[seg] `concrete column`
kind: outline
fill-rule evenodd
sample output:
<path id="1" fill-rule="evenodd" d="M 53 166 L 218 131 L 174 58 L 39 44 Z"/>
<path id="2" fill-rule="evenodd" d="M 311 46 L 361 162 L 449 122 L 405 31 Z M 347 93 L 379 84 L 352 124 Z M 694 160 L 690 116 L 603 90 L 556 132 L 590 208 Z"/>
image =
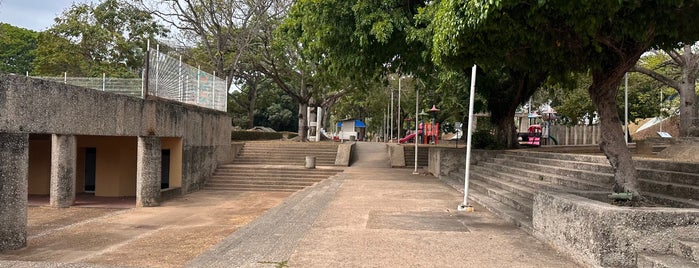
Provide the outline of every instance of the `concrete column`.
<path id="1" fill-rule="evenodd" d="M 75 202 L 76 168 L 76 157 L 77 159 L 76 138 L 72 135 L 63 135 L 53 134 L 51 141 L 51 159 L 50 206 L 58 208 L 64 208 L 69 207 Z"/>
<path id="2" fill-rule="evenodd" d="M 138 137 L 137 166 L 137 181 L 136 198 L 137 206 L 142 207 L 158 206 L 160 198 L 161 172 L 161 143 L 160 138 L 147 136 L 149 137 Z"/>
<path id="3" fill-rule="evenodd" d="M 0 252 L 7 250 L 12 250 L 22 248 L 26 246 L 27 236 L 27 215 L 28 193 L 28 134 L 18 134 L 0 133 L 0 245 Z"/>

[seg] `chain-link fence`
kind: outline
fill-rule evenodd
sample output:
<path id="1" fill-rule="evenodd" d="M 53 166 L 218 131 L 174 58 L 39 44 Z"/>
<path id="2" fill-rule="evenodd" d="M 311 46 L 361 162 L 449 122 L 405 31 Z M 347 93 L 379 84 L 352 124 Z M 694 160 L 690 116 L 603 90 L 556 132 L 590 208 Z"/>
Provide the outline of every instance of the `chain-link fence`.
<path id="1" fill-rule="evenodd" d="M 227 92 L 228 88 L 227 81 L 216 76 L 200 70 L 184 63 L 182 61 L 160 52 L 156 50 L 151 50 L 148 69 L 145 73 L 149 85 L 144 84 L 144 79 L 140 78 L 129 79 L 125 78 L 110 78 L 105 75 L 101 77 L 68 77 L 66 73 L 65 77 L 33 77 L 40 79 L 64 83 L 93 89 L 138 97 L 143 97 L 144 92 L 151 95 L 226 112 L 227 108 Z"/>
<path id="2" fill-rule="evenodd" d="M 148 94 L 163 98 L 175 100 L 200 106 L 222 111 L 226 111 L 227 107 L 227 92 L 228 88 L 227 81 L 219 78 L 212 74 L 205 72 L 184 63 L 180 60 L 160 52 L 157 49 L 150 52 L 150 60 L 147 73 L 148 79 Z"/>
<path id="3" fill-rule="evenodd" d="M 143 80 L 140 78 L 134 78 L 130 79 L 126 78 L 109 78 L 105 76 L 101 77 L 69 77 L 32 77 L 39 79 L 58 82 L 104 91 L 138 97 L 142 97 Z"/>

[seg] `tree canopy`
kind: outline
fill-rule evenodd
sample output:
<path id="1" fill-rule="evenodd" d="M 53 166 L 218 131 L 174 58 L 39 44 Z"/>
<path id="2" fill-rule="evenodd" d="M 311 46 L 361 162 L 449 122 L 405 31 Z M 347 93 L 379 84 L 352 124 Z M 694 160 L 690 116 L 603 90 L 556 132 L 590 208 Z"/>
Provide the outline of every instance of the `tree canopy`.
<path id="1" fill-rule="evenodd" d="M 31 71 L 36 53 L 38 33 L 30 30 L 17 27 L 4 23 L 0 23 L 0 71 L 21 74 Z"/>

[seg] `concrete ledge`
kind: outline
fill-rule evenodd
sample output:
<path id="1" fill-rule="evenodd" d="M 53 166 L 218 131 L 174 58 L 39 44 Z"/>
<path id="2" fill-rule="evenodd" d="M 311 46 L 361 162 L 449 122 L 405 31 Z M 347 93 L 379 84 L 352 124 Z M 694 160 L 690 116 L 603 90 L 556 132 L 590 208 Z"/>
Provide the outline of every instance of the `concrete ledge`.
<path id="1" fill-rule="evenodd" d="M 432 175 L 440 179 L 450 174 L 459 172 L 463 177 L 463 171 L 465 168 L 465 148 L 449 148 L 433 147 L 429 149 L 428 170 Z M 475 149 L 471 151 L 471 164 L 473 165 L 477 164 L 481 161 L 486 161 L 493 158 L 504 151 L 498 150 L 483 150 Z"/>
<path id="2" fill-rule="evenodd" d="M 182 196 L 182 188 L 180 187 L 174 187 L 170 188 L 162 189 L 160 191 L 160 200 L 161 202 L 176 198 L 177 197 Z"/>
<path id="3" fill-rule="evenodd" d="M 336 167 L 337 166 L 349 166 L 352 158 L 352 153 L 355 142 L 349 142 L 347 143 L 343 143 L 338 146 L 335 162 Z"/>
<path id="4" fill-rule="evenodd" d="M 699 232 L 699 209 L 653 208 L 636 208 L 615 206 L 572 194 L 564 193 L 540 192 L 534 197 L 533 216 L 533 227 L 535 236 L 569 255 L 580 262 L 593 267 L 637 267 L 637 258 L 639 253 L 670 254 L 676 239 L 680 237 L 695 237 Z"/>
<path id="5" fill-rule="evenodd" d="M 391 166 L 392 167 L 404 167 L 406 166 L 405 161 L 405 155 L 403 146 L 402 146 L 398 144 L 388 144 L 389 155 Z"/>

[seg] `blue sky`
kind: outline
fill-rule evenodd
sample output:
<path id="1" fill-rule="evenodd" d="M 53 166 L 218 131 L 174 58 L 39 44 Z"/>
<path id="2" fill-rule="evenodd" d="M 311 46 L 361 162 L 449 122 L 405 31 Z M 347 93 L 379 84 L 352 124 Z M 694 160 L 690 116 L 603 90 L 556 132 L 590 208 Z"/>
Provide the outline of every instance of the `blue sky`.
<path id="1" fill-rule="evenodd" d="M 43 31 L 50 27 L 53 23 L 53 19 L 59 15 L 65 10 L 70 7 L 73 2 L 79 3 L 90 2 L 86 0 L 0 0 L 0 22 L 7 23 L 19 27 L 37 31 Z"/>

